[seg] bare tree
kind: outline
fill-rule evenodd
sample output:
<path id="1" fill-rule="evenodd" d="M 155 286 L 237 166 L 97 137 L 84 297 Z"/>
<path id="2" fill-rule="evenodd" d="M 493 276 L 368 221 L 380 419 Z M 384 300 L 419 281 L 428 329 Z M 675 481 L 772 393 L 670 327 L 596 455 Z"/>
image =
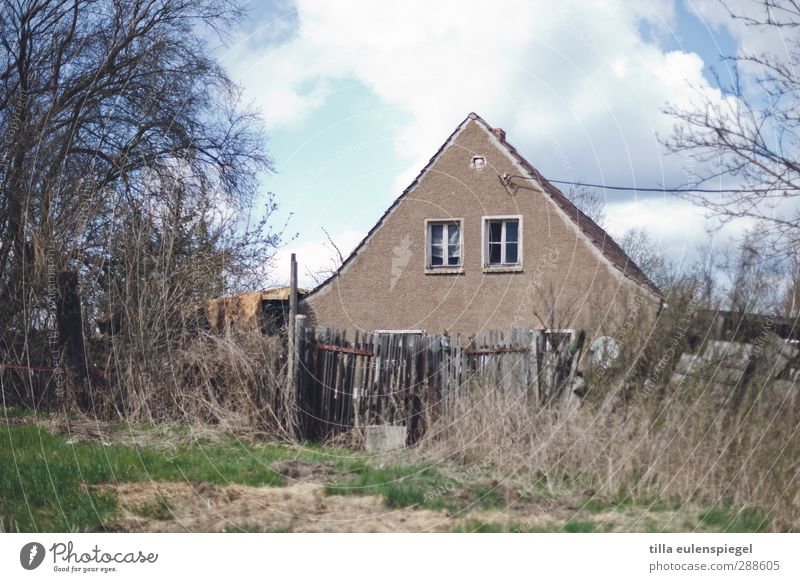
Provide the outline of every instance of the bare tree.
<path id="1" fill-rule="evenodd" d="M 178 313 L 200 298 L 240 286 L 268 260 L 281 238 L 265 224 L 275 204 L 270 200 L 262 211 L 254 208 L 258 173 L 271 170 L 261 123 L 256 112 L 241 105 L 239 91 L 208 51 L 210 37 L 222 34 L 242 14 L 236 3 L 230 0 L 10 0 L 0 5 L 0 320 L 0 351 L 6 358 L 39 362 L 47 352 L 46 338 L 55 321 L 52 282 L 59 271 L 78 273 L 83 299 L 84 322 L 94 316 L 124 317 L 130 330 L 139 328 L 141 338 L 162 339 L 153 327 L 175 321 Z"/>
<path id="2" fill-rule="evenodd" d="M 571 187 L 566 196 L 580 210 L 601 227 L 606 227 L 605 199 L 598 194 L 595 190 L 584 188 L 577 188 Z"/>
<path id="3" fill-rule="evenodd" d="M 631 228 L 624 232 L 618 241 L 620 245 L 627 254 L 646 275 L 659 287 L 665 288 L 669 286 L 674 274 L 674 266 L 665 253 L 661 251 L 643 228 Z M 579 209 L 601 227 L 606 227 L 607 219 L 605 208 L 606 204 L 605 199 L 594 190 L 584 188 L 580 189 L 571 188 L 567 196 Z"/>
<path id="4" fill-rule="evenodd" d="M 634 227 L 625 231 L 619 241 L 620 245 L 626 253 L 650 279 L 657 286 L 663 290 L 669 289 L 675 275 L 675 267 L 673 263 L 649 236 L 644 228 Z"/>
<path id="5" fill-rule="evenodd" d="M 724 59 L 730 66 L 731 78 L 730 82 L 717 78 L 722 94 L 697 89 L 695 102 L 690 106 L 674 105 L 665 110 L 679 122 L 672 135 L 663 141 L 668 151 L 689 157 L 693 162 L 687 187 L 696 188 L 741 190 L 717 194 L 685 194 L 694 202 L 708 209 L 723 222 L 744 217 L 763 225 L 764 234 L 770 236 L 775 254 L 797 251 L 800 240 L 800 143 L 800 46 L 800 4 L 793 0 L 756 0 L 743 4 L 721 0 L 735 21 L 753 29 L 754 34 L 779 29 L 785 32 L 786 53 L 781 55 L 765 52 L 742 52 Z"/>
<path id="6" fill-rule="evenodd" d="M 797 318 L 800 314 L 800 257 L 793 256 L 791 260 L 791 273 L 785 287 L 782 311 L 785 316 L 792 318 Z"/>
<path id="7" fill-rule="evenodd" d="M 314 282 L 316 286 L 321 284 L 335 274 L 344 263 L 346 259 L 340 248 L 334 241 L 327 229 L 321 228 L 328 242 L 323 242 L 323 246 L 326 250 L 327 254 L 326 260 L 324 264 L 314 269 L 306 267 L 305 272 Z"/>
<path id="8" fill-rule="evenodd" d="M 797 257 L 793 255 L 775 257 L 769 239 L 763 235 L 762 228 L 755 228 L 745 234 L 741 242 L 722 256 L 718 268 L 727 280 L 727 292 L 722 304 L 732 311 L 744 313 L 758 313 L 790 317 L 792 306 L 790 302 L 797 270 Z"/>

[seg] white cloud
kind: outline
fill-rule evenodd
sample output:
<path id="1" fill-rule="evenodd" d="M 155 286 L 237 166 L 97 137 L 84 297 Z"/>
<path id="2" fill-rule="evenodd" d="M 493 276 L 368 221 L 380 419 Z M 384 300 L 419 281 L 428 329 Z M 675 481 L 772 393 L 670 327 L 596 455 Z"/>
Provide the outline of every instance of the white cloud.
<path id="1" fill-rule="evenodd" d="M 411 162 L 396 190 L 401 190 L 466 114 L 473 110 L 507 131 L 510 140 L 529 156 L 532 163 L 557 176 L 658 183 L 681 178 L 681 160 L 664 158 L 655 133 L 668 134 L 673 122 L 660 112 L 668 99 L 685 103 L 690 97 L 686 81 L 712 92 L 702 74 L 703 62 L 693 53 L 665 52 L 639 34 L 642 23 L 664 36 L 675 23 L 672 1 L 634 3 L 612 0 L 591 4 L 574 0 L 561 2 L 510 0 L 499 2 L 410 1 L 399 3 L 297 0 L 297 37 L 278 45 L 271 44 L 253 52 L 253 43 L 244 43 L 225 60 L 259 104 L 272 125 L 302 120 L 310 110 L 323 104 L 330 80 L 349 78 L 365 83 L 385 104 L 409 112 L 411 121 L 397 130 L 397 154 Z M 553 136 L 570 159 L 570 169 L 552 155 Z"/>
<path id="2" fill-rule="evenodd" d="M 671 35 L 676 24 L 673 0 L 631 2 L 612 0 L 590 3 L 580 0 L 431 1 L 409 0 L 402 2 L 296 0 L 296 34 L 287 41 L 282 27 L 280 41 L 244 42 L 225 59 L 234 76 L 260 105 L 270 126 L 303 121 L 311 110 L 324 104 L 332 82 L 344 78 L 366 85 L 379 99 L 380 106 L 406 111 L 409 122 L 397 128 L 395 153 L 409 164 L 397 176 L 392 193 L 374 193 L 388 199 L 400 194 L 467 112 L 475 111 L 506 131 L 510 141 L 548 177 L 648 187 L 682 185 L 694 170 L 677 156 L 665 156 L 657 136 L 670 134 L 674 121 L 661 112 L 668 101 L 678 106 L 690 104 L 694 97 L 690 84 L 716 100 L 723 98 L 703 76 L 704 63 L 696 53 L 662 50 L 657 39 Z M 705 237 L 707 224 L 701 213 L 686 203 L 672 198 L 609 204 L 609 218 L 617 235 L 628 226 L 644 226 L 677 252 Z M 310 269 L 322 268 L 329 254 L 320 238 L 282 251 L 278 273 L 288 272 L 288 253 L 295 250 Z M 354 246 L 363 234 L 348 230 L 345 239 Z M 717 12 L 707 17 L 714 27 L 723 25 Z"/>
<path id="3" fill-rule="evenodd" d="M 723 225 L 708 219 L 704 210 L 684 199 L 669 196 L 662 198 L 653 198 L 607 203 L 606 212 L 609 234 L 617 240 L 630 228 L 643 228 L 657 247 L 678 263 L 689 264 L 696 255 L 699 246 L 711 240 L 715 241 L 715 247 L 724 246 L 741 238 L 745 232 L 755 224 L 752 220 L 740 219 Z"/>

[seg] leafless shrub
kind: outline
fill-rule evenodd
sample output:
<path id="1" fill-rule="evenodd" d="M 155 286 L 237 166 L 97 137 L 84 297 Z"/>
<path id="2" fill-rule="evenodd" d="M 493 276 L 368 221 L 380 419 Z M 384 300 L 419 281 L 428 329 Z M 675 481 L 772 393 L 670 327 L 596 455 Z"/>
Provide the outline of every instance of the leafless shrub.
<path id="1" fill-rule="evenodd" d="M 173 422 L 214 425 L 226 431 L 258 433 L 265 437 L 286 440 L 291 436 L 290 426 L 293 410 L 287 410 L 282 398 L 285 381 L 285 340 L 280 336 L 266 336 L 257 331 L 224 335 L 207 332 L 175 338 L 161 349 L 146 349 L 153 346 L 141 346 L 137 349 L 115 354 L 111 366 L 113 381 L 105 385 L 93 383 L 93 413 L 99 417 L 119 416 L 129 421 L 150 423 Z"/>
<path id="2" fill-rule="evenodd" d="M 678 499 L 683 503 L 698 502 L 706 505 L 727 504 L 755 506 L 774 517 L 777 530 L 795 529 L 800 521 L 800 498 L 796 495 L 800 465 L 800 436 L 797 432 L 797 406 L 759 407 L 753 395 L 739 413 L 720 406 L 712 392 L 700 383 L 678 397 L 668 398 L 669 406 L 657 406 L 653 400 L 639 399 L 624 416 L 617 409 L 593 403 L 573 409 L 566 406 L 528 408 L 521 403 L 520 395 L 494 391 L 487 386 L 469 392 L 452 412 L 436 421 L 417 454 L 472 465 L 487 465 L 496 473 L 532 486 L 544 484 L 552 490 L 592 490 L 599 496 L 614 496 L 623 491 L 640 498 L 655 494 L 662 499 Z"/>
<path id="3" fill-rule="evenodd" d="M 584 359 L 588 391 L 580 406 L 570 406 L 566 401 L 554 406 L 527 406 L 524 393 L 497 390 L 495 383 L 466 387 L 456 403 L 432 423 L 418 454 L 465 464 L 490 466 L 493 472 L 530 485 L 544 484 L 552 490 L 590 490 L 601 496 L 614 496 L 623 491 L 639 497 L 655 495 L 688 504 L 754 506 L 772 517 L 777 530 L 795 530 L 800 522 L 800 436 L 797 419 L 800 414 L 800 399 L 796 395 L 796 384 L 776 381 L 767 365 L 755 366 L 735 386 L 726 388 L 714 379 L 714 367 L 709 365 L 681 383 L 671 382 L 673 367 L 683 352 L 700 353 L 711 338 L 718 299 L 708 295 L 701 279 L 692 273 L 677 280 L 670 290 L 669 305 L 653 322 L 647 312 L 635 313 L 612 335 L 621 351 L 612 366 L 591 368 Z"/>
<path id="4" fill-rule="evenodd" d="M 224 33 L 242 15 L 238 3 L 221 0 L 136 2 L 132 0 L 75 2 L 13 0 L 0 6 L 0 96 L 0 321 L 0 363 L 61 368 L 52 340 L 63 321 L 57 310 L 63 289 L 53 283 L 65 272 L 78 281 L 72 339 L 84 338 L 65 366 L 63 398 L 44 399 L 51 408 L 79 408 L 86 414 L 155 420 L 197 414 L 197 420 L 222 422 L 227 418 L 268 426 L 245 402 L 269 397 L 267 339 L 209 338 L 192 312 L 202 299 L 265 285 L 268 267 L 281 238 L 267 223 L 275 204 L 270 197 L 264 210 L 256 207 L 259 175 L 272 169 L 259 113 L 241 103 L 240 92 L 208 51 L 210 35 Z M 20 395 L 29 406 L 43 403 L 41 387 L 33 386 L 22 373 L 0 372 L 3 394 Z"/>

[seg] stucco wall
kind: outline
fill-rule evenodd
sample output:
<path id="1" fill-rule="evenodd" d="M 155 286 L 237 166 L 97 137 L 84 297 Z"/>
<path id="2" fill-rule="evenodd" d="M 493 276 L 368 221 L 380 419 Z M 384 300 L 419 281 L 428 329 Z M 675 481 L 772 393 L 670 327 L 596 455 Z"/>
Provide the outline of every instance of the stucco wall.
<path id="1" fill-rule="evenodd" d="M 416 187 L 404 197 L 337 278 L 302 301 L 301 308 L 314 324 L 371 331 L 378 329 L 422 329 L 432 333 L 448 332 L 468 335 L 482 330 L 529 326 L 561 328 L 576 327 L 595 332 L 615 329 L 623 320 L 639 288 L 615 273 L 548 197 L 529 182 L 514 180 L 521 187 L 511 194 L 499 177 L 520 172 L 487 130 L 471 119 L 424 175 Z M 483 266 L 482 249 L 483 216 L 522 215 L 523 264 L 521 272 L 486 272 Z M 462 219 L 463 272 L 456 274 L 426 274 L 425 219 Z M 484 155 L 487 166 L 481 171 L 469 167 L 473 155 Z"/>

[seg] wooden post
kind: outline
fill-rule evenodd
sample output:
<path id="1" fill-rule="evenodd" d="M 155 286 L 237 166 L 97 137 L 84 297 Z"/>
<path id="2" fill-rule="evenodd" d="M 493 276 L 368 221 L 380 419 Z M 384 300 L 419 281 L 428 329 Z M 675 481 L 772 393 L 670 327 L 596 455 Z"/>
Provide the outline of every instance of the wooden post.
<path id="1" fill-rule="evenodd" d="M 290 291 L 289 300 L 290 314 L 289 312 L 290 320 L 289 324 L 294 332 L 294 325 L 295 327 L 298 306 L 297 275 L 297 265 L 296 256 L 293 252 L 291 255 L 290 270 Z"/>
<path id="2" fill-rule="evenodd" d="M 290 395 L 291 401 L 286 402 L 290 406 L 289 413 L 290 423 L 293 427 L 292 432 L 295 437 L 299 436 L 302 425 L 298 412 L 304 397 L 302 393 L 304 389 L 304 375 L 302 369 L 305 365 L 306 357 L 306 316 L 298 314 L 295 319 L 294 346 L 294 387 Z"/>
<path id="3" fill-rule="evenodd" d="M 297 350 L 298 346 L 297 335 L 297 268 L 296 255 L 291 253 L 290 273 L 289 318 L 287 325 L 287 381 L 286 385 L 287 397 L 284 401 L 286 406 L 285 415 L 289 425 L 287 428 L 293 437 L 294 430 L 293 413 L 295 404 L 298 400 L 297 374 L 298 368 L 298 357 Z"/>
<path id="4" fill-rule="evenodd" d="M 68 407 L 76 404 L 83 409 L 88 409 L 89 405 L 85 385 L 88 379 L 85 348 L 83 336 L 81 305 L 78 289 L 78 277 L 76 271 L 64 271 L 59 273 L 57 277 L 56 320 L 58 336 L 58 344 L 63 356 L 62 366 L 65 371 L 67 389 L 64 397 L 65 403 Z"/>

